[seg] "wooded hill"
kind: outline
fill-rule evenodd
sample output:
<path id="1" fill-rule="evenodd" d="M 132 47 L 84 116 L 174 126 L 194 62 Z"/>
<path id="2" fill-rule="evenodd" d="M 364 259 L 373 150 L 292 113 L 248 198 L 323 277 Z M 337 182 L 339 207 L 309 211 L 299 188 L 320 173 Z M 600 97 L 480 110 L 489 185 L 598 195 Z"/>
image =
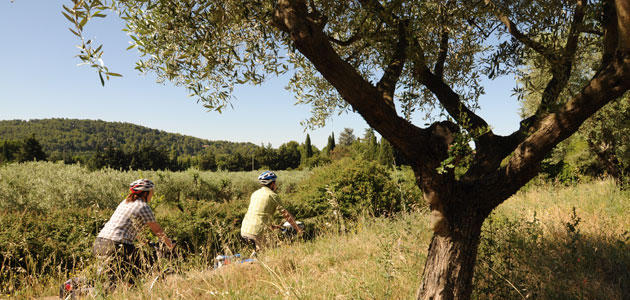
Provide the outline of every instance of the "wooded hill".
<path id="1" fill-rule="evenodd" d="M 248 152 L 260 147 L 252 143 L 241 143 L 225 141 L 213 141 L 180 134 L 172 133 L 124 122 L 110 122 L 99 120 L 88 120 L 53 118 L 54 119 L 14 120 L 0 121 L 0 140 L 22 140 L 34 136 L 40 143 L 47 154 L 52 159 L 70 156 L 89 157 L 98 149 L 102 150 L 111 147 L 120 149 L 124 151 L 130 151 L 140 146 L 148 146 L 165 149 L 176 156 L 189 156 L 196 155 L 205 150 L 211 150 L 215 153 L 222 153 L 229 154 L 240 151 Z"/>

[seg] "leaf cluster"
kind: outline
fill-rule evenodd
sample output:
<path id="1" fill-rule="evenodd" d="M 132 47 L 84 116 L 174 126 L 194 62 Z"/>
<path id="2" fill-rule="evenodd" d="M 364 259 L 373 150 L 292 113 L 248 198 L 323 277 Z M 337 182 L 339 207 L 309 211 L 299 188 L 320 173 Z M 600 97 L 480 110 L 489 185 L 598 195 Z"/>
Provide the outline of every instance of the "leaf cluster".
<path id="1" fill-rule="evenodd" d="M 76 47 L 80 49 L 80 53 L 76 56 L 83 62 L 78 65 L 88 65 L 96 69 L 102 85 L 105 85 L 105 79 L 109 80 L 110 76 L 117 77 L 122 77 L 122 75 L 114 72 L 110 72 L 108 68 L 104 63 L 102 57 L 103 55 L 102 44 L 94 48 L 92 39 L 85 40 L 83 32 L 86 25 L 89 20 L 95 18 L 102 18 L 106 17 L 104 11 L 108 9 L 100 0 L 91 1 L 77 0 L 72 0 L 73 6 L 62 5 L 63 9 L 62 14 L 74 27 L 68 28 L 72 33 L 80 39 L 81 44 Z"/>
<path id="2" fill-rule="evenodd" d="M 102 10 L 114 10 L 126 23 L 126 30 L 132 40 L 132 48 L 138 49 L 143 57 L 137 64 L 136 69 L 157 74 L 160 81 L 166 80 L 185 87 L 202 101 L 207 108 L 220 111 L 233 100 L 231 94 L 236 84 L 260 84 L 271 75 L 276 76 L 291 71 L 292 75 L 287 87 L 296 94 L 297 103 L 311 104 L 314 113 L 303 125 L 321 127 L 332 114 L 349 111 L 351 108 L 305 57 L 294 48 L 286 34 L 280 32 L 273 24 L 274 2 L 262 0 L 252 1 L 157 1 L 153 0 L 104 2 L 93 0 L 77 1 L 75 7 L 64 12 L 75 27 L 81 31 L 89 19 L 102 16 Z M 405 38 L 410 46 L 405 52 L 407 59 L 398 83 L 398 110 L 409 119 L 416 110 L 430 110 L 440 107 L 433 93 L 428 90 L 414 71 L 417 65 L 436 66 L 445 83 L 451 85 L 465 103 L 476 109 L 477 100 L 484 91 L 480 84 L 483 72 L 495 75 L 497 67 L 483 70 L 484 57 L 490 55 L 495 47 L 498 54 L 489 63 L 498 66 L 506 63 L 513 49 L 505 46 L 496 46 L 488 38 L 497 31 L 497 21 L 492 21 L 492 8 L 478 1 L 426 1 L 420 2 L 394 1 L 379 4 L 381 8 L 368 1 L 309 1 L 308 11 L 312 19 L 322 26 L 339 56 L 369 81 L 376 83 L 395 58 L 400 40 L 400 24 L 404 22 L 407 26 Z M 99 60 L 101 52 L 99 47 L 80 59 Z M 525 5 L 520 5 L 514 15 L 527 10 Z M 81 49 L 86 52 L 89 48 L 87 42 Z M 77 30 L 76 35 L 82 38 L 82 32 Z M 446 62 L 441 53 L 447 53 Z"/>

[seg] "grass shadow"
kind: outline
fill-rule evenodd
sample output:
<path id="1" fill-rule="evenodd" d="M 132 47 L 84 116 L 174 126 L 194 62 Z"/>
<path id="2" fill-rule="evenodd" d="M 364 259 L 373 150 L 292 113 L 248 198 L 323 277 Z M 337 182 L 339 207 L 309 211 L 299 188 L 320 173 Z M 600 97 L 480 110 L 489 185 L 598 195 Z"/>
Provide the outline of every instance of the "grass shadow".
<path id="1" fill-rule="evenodd" d="M 614 232 L 582 233 L 579 227 L 581 220 L 573 211 L 571 219 L 556 230 L 545 229 L 535 218 L 531 222 L 510 220 L 504 217 L 492 216 L 484 225 L 475 274 L 475 287 L 472 299 L 603 299 L 630 299 L 630 234 L 626 231 L 620 234 Z"/>

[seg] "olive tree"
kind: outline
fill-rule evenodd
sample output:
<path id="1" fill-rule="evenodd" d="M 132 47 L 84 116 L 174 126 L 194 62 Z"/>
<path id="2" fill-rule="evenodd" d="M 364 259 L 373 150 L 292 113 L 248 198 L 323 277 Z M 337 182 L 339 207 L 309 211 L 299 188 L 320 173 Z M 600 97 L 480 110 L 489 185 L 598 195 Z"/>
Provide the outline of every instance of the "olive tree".
<path id="1" fill-rule="evenodd" d="M 607 175 L 615 179 L 620 188 L 628 188 L 627 176 L 630 172 L 630 92 L 626 94 L 615 101 L 608 103 L 582 124 L 577 133 L 554 149 L 552 156 L 556 156 L 556 159 L 567 160 L 567 156 L 578 154 L 575 158 L 569 160 L 580 159 L 580 163 L 587 165 L 592 164 L 588 170 L 579 170 L 596 176 L 600 172 L 605 171 Z M 546 85 L 552 76 L 549 66 L 542 62 L 532 60 L 527 63 L 527 67 L 518 74 L 519 90 L 521 105 L 521 116 L 528 116 L 535 113 L 541 102 Z M 592 77 L 590 71 L 598 66 L 601 60 L 601 54 L 595 48 L 575 54 L 578 56 L 573 67 L 574 74 L 565 88 L 560 94 L 560 102 L 566 102 L 582 88 Z M 588 145 L 587 150 L 581 154 L 571 144 L 581 144 Z M 595 43 L 589 47 L 598 47 Z"/>
<path id="2" fill-rule="evenodd" d="M 389 1 L 367 0 L 332 1 L 324 0 L 109 0 L 73 0 L 64 10 L 75 34 L 82 38 L 80 59 L 98 69 L 100 77 L 118 76 L 98 62 L 103 50 L 82 39 L 84 26 L 90 18 L 105 16 L 104 11 L 113 10 L 123 19 L 135 47 L 146 56 L 137 63 L 137 70 L 156 73 L 159 78 L 185 87 L 200 98 L 207 107 L 220 111 L 231 99 L 232 90 L 236 84 L 259 84 L 269 77 L 291 71 L 292 77 L 288 87 L 295 93 L 298 103 L 311 104 L 314 112 L 307 125 L 321 126 L 332 114 L 348 110 L 357 112 L 407 159 L 430 207 L 433 234 L 417 295 L 417 299 L 467 299 L 471 296 L 473 274 L 482 223 L 493 210 L 537 174 L 541 160 L 554 146 L 574 133 L 583 122 L 606 104 L 622 96 L 630 87 L 630 2 L 626 0 L 586 0 L 511 1 L 503 0 Z M 518 76 L 529 61 L 535 61 L 549 72 L 537 109 L 520 122 L 520 128 L 509 135 L 499 135 L 476 113 L 478 97 L 483 93 L 482 76 Z M 410 121 L 411 112 L 438 109 L 449 117 L 423 126 Z M 574 64 L 584 55 L 601 58 L 586 74 L 574 74 Z M 456 176 L 454 169 L 462 156 L 468 156 L 467 169 Z M 588 80 L 576 87 L 568 86 L 573 76 L 587 76 Z"/>

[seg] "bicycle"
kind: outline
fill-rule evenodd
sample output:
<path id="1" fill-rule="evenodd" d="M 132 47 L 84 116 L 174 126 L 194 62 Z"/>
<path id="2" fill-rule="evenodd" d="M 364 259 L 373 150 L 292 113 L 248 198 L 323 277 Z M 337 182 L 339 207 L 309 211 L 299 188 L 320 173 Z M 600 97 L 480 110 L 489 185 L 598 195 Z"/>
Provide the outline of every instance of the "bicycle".
<path id="1" fill-rule="evenodd" d="M 157 281 L 163 278 L 167 275 L 176 272 L 171 268 L 169 267 L 162 269 L 159 262 L 163 259 L 167 259 L 169 260 L 173 258 L 173 251 L 169 250 L 161 243 L 149 242 L 147 245 L 149 249 L 148 254 L 145 258 L 149 268 L 143 271 L 147 273 L 158 273 L 151 281 L 149 288 L 149 293 Z M 69 300 L 80 299 L 95 293 L 95 280 L 84 277 L 72 277 L 60 285 L 59 292 L 59 299 Z"/>

